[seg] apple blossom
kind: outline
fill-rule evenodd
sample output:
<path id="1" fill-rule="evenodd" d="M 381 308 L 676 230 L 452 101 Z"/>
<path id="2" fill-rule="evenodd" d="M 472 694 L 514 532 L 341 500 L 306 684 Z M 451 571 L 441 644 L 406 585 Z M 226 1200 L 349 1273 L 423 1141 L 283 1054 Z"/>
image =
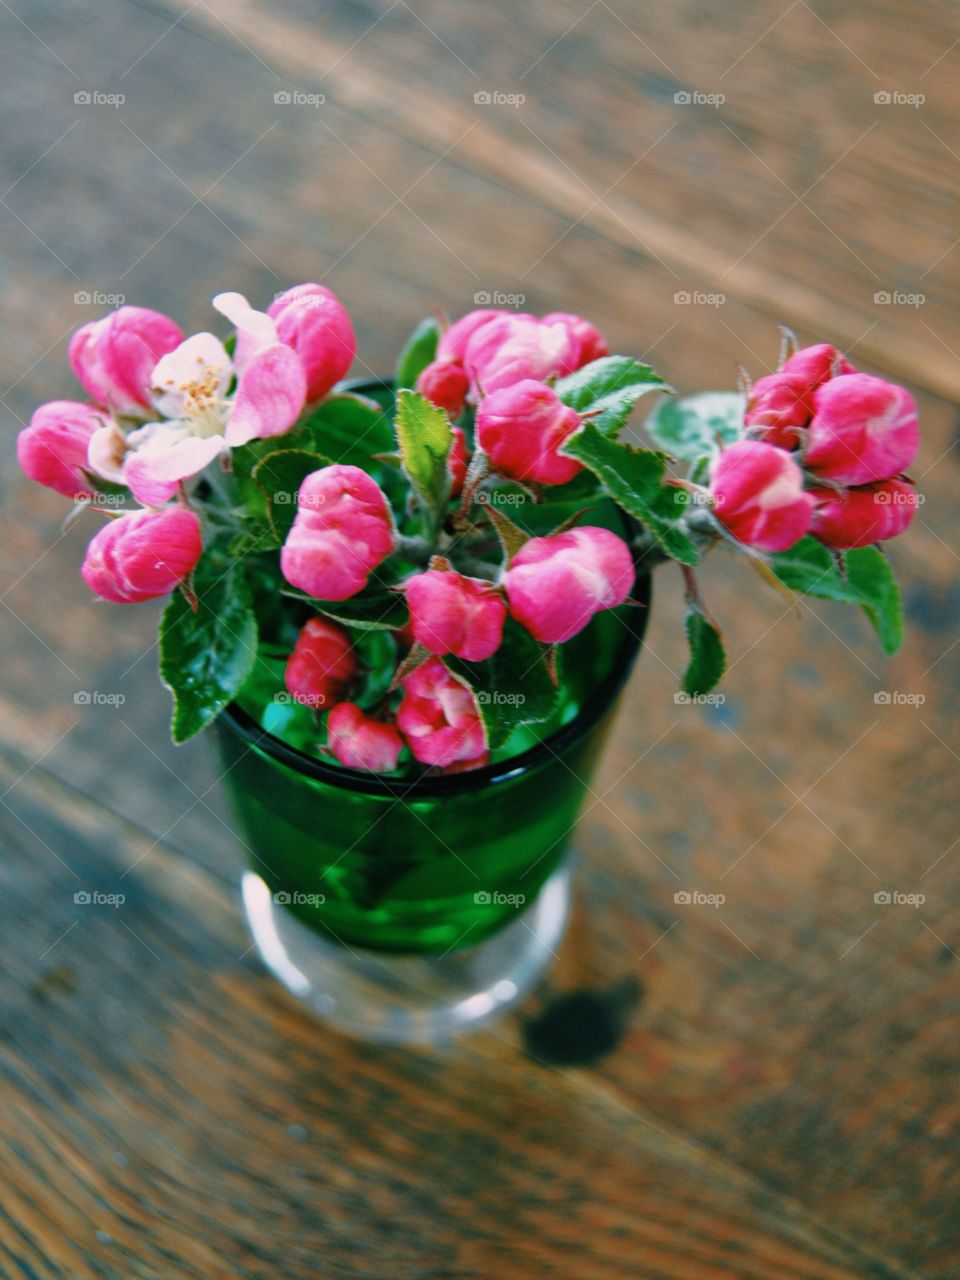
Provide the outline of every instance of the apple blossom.
<path id="1" fill-rule="evenodd" d="M 220 294 L 212 304 L 236 324 L 238 335 L 235 359 L 231 359 L 222 342 L 211 333 L 194 334 L 158 362 L 152 374 L 153 403 L 163 420 L 148 423 L 125 436 L 122 476 L 140 502 L 156 506 L 168 500 L 181 481 L 200 472 L 220 454 L 254 439 L 285 433 L 295 424 L 305 403 L 306 377 L 302 362 L 293 349 L 277 340 L 274 322 L 264 313 L 255 311 L 240 294 Z M 91 445 L 91 452 L 108 453 L 116 444 L 116 428 L 108 426 Z"/>
<path id="2" fill-rule="evenodd" d="M 450 497 L 456 497 L 461 493 L 469 462 L 469 453 L 465 433 L 460 427 L 452 427 L 453 440 L 447 461 L 447 465 L 451 483 L 450 492 Z"/>
<path id="3" fill-rule="evenodd" d="M 447 412 L 452 419 L 458 417 L 464 406 L 469 386 L 468 376 L 461 365 L 451 360 L 435 360 L 424 368 L 417 379 L 416 390 L 433 404 Z"/>
<path id="4" fill-rule="evenodd" d="M 306 402 L 313 403 L 324 397 L 348 372 L 356 351 L 356 338 L 349 315 L 334 293 L 320 284 L 306 283 L 287 289 L 268 308 L 267 315 L 275 322 L 277 338 L 297 352 L 303 364 L 307 379 Z"/>
<path id="5" fill-rule="evenodd" d="M 387 773 L 396 769 L 398 757 L 404 746 L 403 738 L 395 727 L 363 712 L 355 703 L 341 701 L 330 713 L 327 719 L 328 744 L 327 749 L 345 767 L 379 773 Z"/>
<path id="6" fill-rule="evenodd" d="M 834 377 L 855 372 L 854 366 L 831 344 L 821 343 L 797 350 L 781 366 L 779 373 L 787 377 L 800 379 L 806 393 L 811 394 L 822 385 Z"/>
<path id="7" fill-rule="evenodd" d="M 740 541 L 764 551 L 773 552 L 785 550 L 799 540 L 809 529 L 814 502 L 813 496 L 803 491 L 803 473 L 791 456 L 775 446 L 763 442 L 741 441 L 728 446 L 717 458 L 711 471 L 711 490 L 716 518 Z"/>
<path id="8" fill-rule="evenodd" d="M 915 400 L 905 388 L 868 374 L 854 373 L 828 381 L 814 395 L 814 411 L 803 454 L 804 465 L 819 476 L 852 485 L 859 485 L 896 476 L 912 463 L 919 445 L 918 415 Z"/>
<path id="9" fill-rule="evenodd" d="M 476 332 L 490 321 L 513 314 L 500 309 L 480 308 L 467 313 L 448 327 L 440 336 L 437 347 L 437 360 L 441 362 L 453 362 L 463 365 L 467 344 Z"/>
<path id="10" fill-rule="evenodd" d="M 817 504 L 813 514 L 811 531 L 823 544 L 836 549 L 847 549 L 865 546 L 895 537 L 904 532 L 918 511 L 918 496 L 912 484 L 904 479 L 890 479 L 840 492 L 830 489 L 816 489 L 812 491 Z"/>
<path id="11" fill-rule="evenodd" d="M 141 415 L 150 408 L 151 375 L 158 361 L 182 342 L 184 335 L 176 323 L 161 313 L 142 307 L 124 306 L 102 319 L 85 324 L 72 335 L 68 350 L 68 358 L 78 380 L 93 400 L 121 414 Z"/>
<path id="12" fill-rule="evenodd" d="M 117 603 L 135 603 L 168 594 L 191 573 L 202 553 L 200 521 L 195 513 L 182 507 L 173 507 L 160 511 L 135 511 L 109 520 L 92 539 L 88 547 L 81 572 L 88 586 L 101 597 Z"/>
<path id="13" fill-rule="evenodd" d="M 298 512 L 281 552 L 281 571 L 288 582 L 317 598 L 330 601 L 347 599 L 365 586 L 370 574 L 394 549 L 393 521 L 385 496 L 375 481 L 359 467 L 345 464 L 333 464 L 313 472 L 303 481 L 297 496 Z"/>
<path id="14" fill-rule="evenodd" d="M 634 583 L 635 573 L 633 558 L 628 545 L 615 534 L 603 528 L 583 526 L 559 534 L 529 539 L 513 558 L 504 579 L 510 612 L 536 639 L 547 644 L 564 643 L 583 629 L 596 612 L 617 606 L 626 600 Z"/>
<path id="15" fill-rule="evenodd" d="M 582 470 L 582 464 L 574 459 L 561 456 L 558 451 L 563 442 L 581 427 L 581 418 L 573 409 L 563 404 L 553 389 L 543 382 L 526 379 L 486 395 L 478 408 L 476 420 L 477 439 L 495 471 L 509 479 L 555 485 L 567 483 Z"/>
<path id="16" fill-rule="evenodd" d="M 402 681 L 403 698 L 396 715 L 397 724 L 415 758 L 423 764 L 446 768 L 465 762 L 478 760 L 486 752 L 486 738 L 482 720 L 472 692 L 465 684 L 450 673 L 439 659 L 434 657 L 418 667 Z"/>
<path id="17" fill-rule="evenodd" d="M 813 413 L 812 394 L 804 376 L 787 374 L 781 371 L 758 379 L 752 386 L 743 420 L 747 427 L 762 429 L 756 433 L 763 441 L 788 449 L 795 448 Z"/>
<path id="18" fill-rule="evenodd" d="M 298 701 L 317 709 L 330 707 L 340 700 L 356 677 L 359 667 L 349 634 L 341 627 L 320 617 L 309 619 L 301 630 L 285 668 L 285 683 L 287 691 Z"/>
<path id="19" fill-rule="evenodd" d="M 464 366 L 476 391 L 486 394 L 526 379 L 542 380 L 568 372 L 575 367 L 580 344 L 564 323 L 546 324 L 530 314 L 502 314 L 479 326 L 467 341 L 464 357 Z"/>
<path id="20" fill-rule="evenodd" d="M 481 661 L 491 656 L 500 646 L 506 610 L 501 594 L 492 582 L 462 575 L 450 569 L 433 568 L 406 579 L 405 590 L 414 639 L 432 653 L 439 655 L 450 653 L 469 661 Z"/>
<path id="21" fill-rule="evenodd" d="M 604 337 L 597 328 L 578 315 L 562 312 L 556 312 L 543 315 L 541 324 L 562 324 L 567 330 L 576 347 L 571 366 L 562 372 L 569 373 L 609 354 L 608 346 Z"/>
<path id="22" fill-rule="evenodd" d="M 40 406 L 33 414 L 29 425 L 17 435 L 17 460 L 28 477 L 68 497 L 76 499 L 93 496 L 90 481 L 87 474 L 89 442 L 94 433 L 104 425 L 105 413 L 93 405 L 72 401 L 52 401 Z"/>

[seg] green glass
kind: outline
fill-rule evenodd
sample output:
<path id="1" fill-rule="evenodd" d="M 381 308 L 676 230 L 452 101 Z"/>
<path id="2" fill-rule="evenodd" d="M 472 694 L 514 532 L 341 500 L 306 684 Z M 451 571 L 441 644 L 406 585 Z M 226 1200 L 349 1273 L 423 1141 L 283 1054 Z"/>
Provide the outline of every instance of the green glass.
<path id="1" fill-rule="evenodd" d="M 478 943 L 518 917 L 559 866 L 609 728 L 616 699 L 636 657 L 649 609 L 649 578 L 642 577 L 634 594 L 641 604 L 601 614 L 567 647 L 559 726 L 529 746 L 508 758 L 469 772 L 410 780 L 379 777 L 325 763 L 266 733 L 248 712 L 234 704 L 217 721 L 227 794 L 255 868 L 280 905 L 329 938 L 350 946 L 395 953 L 440 953 Z"/>

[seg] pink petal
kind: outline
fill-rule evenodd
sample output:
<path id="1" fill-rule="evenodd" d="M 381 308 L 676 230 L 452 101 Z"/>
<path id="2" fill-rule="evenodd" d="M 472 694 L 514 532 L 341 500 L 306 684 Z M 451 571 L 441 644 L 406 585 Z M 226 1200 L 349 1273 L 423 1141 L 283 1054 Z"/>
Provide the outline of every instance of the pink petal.
<path id="1" fill-rule="evenodd" d="M 279 343 L 256 352 L 239 378 L 233 406 L 226 429 L 226 440 L 232 448 L 254 439 L 283 434 L 295 424 L 305 404 L 307 387 L 305 371 L 300 357 L 290 347 Z"/>
<path id="2" fill-rule="evenodd" d="M 223 451 L 224 437 L 218 435 L 205 438 L 188 436 L 163 448 L 154 446 L 140 450 L 128 458 L 124 478 L 138 501 L 148 506 L 158 506 L 169 500 L 176 490 L 178 482 L 198 473 Z"/>

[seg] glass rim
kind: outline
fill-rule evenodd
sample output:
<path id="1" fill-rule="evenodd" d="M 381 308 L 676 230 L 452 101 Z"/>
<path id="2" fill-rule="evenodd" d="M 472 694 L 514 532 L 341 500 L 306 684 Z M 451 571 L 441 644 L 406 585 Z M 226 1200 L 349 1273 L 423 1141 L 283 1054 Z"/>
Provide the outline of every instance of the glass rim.
<path id="1" fill-rule="evenodd" d="M 525 750 L 505 760 L 462 772 L 407 778 L 393 778 L 326 762 L 290 745 L 261 727 L 249 713 L 232 701 L 216 719 L 244 741 L 298 773 L 340 789 L 396 799 L 435 798 L 502 784 L 560 755 L 600 720 L 625 685 L 645 636 L 652 596 L 652 574 L 641 568 L 635 556 L 637 575 L 632 597 L 641 615 L 639 629 L 626 628 L 626 635 L 608 671 L 573 719 Z M 392 388 L 390 381 L 375 379 L 356 379 L 342 384 L 342 390 L 362 393 L 364 389 Z M 635 521 L 621 510 L 620 515 L 629 531 L 638 528 Z"/>

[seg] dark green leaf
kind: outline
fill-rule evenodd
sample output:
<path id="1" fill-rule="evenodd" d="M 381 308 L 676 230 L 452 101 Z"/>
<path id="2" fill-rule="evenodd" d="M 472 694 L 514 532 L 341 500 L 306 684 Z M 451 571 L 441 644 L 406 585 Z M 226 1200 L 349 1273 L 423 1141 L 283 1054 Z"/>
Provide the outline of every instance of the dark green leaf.
<path id="1" fill-rule="evenodd" d="M 678 487 L 663 484 L 666 457 L 657 451 L 636 448 L 603 436 L 591 422 L 566 441 L 561 451 L 582 461 L 604 484 L 610 496 L 622 507 L 647 527 L 670 556 L 687 565 L 697 564 L 697 548 L 682 524 L 688 501 L 686 493 Z"/>
<path id="2" fill-rule="evenodd" d="M 390 415 L 373 400 L 353 393 L 339 393 L 328 397 L 307 413 L 295 430 L 284 437 L 284 443 L 290 447 L 301 448 L 322 454 L 336 463 L 368 467 L 372 455 L 390 452 L 394 445 Z"/>
<path id="3" fill-rule="evenodd" d="M 519 725 L 542 722 L 550 717 L 556 706 L 557 692 L 551 681 L 547 664 L 547 649 L 509 616 L 504 628 L 502 645 L 491 658 L 479 663 L 467 662 L 449 655 L 442 659 L 451 671 L 465 680 L 474 692 L 486 728 L 490 749 L 501 747 Z"/>
<path id="4" fill-rule="evenodd" d="M 192 578 L 198 605 L 196 614 L 179 590 L 168 603 L 161 622 L 159 644 L 161 678 L 174 697 L 172 735 L 175 742 L 182 743 L 210 724 L 241 689 L 255 662 L 257 650 L 257 624 L 247 588 L 235 564 L 224 556 L 207 553 L 199 562 Z"/>
<path id="5" fill-rule="evenodd" d="M 442 499 L 449 487 L 447 460 L 453 439 L 451 427 L 445 413 L 414 391 L 404 390 L 399 394 L 396 424 L 397 439 L 405 471 L 424 505 L 432 508 Z"/>
<path id="6" fill-rule="evenodd" d="M 789 550 L 770 556 L 770 563 L 777 576 L 785 585 L 798 592 L 822 598 L 861 605 L 877 634 L 886 653 L 894 654 L 902 642 L 902 613 L 899 593 L 889 561 L 876 546 L 844 551 L 838 558 L 812 536 L 807 536 Z"/>
<path id="7" fill-rule="evenodd" d="M 595 361 L 558 381 L 555 390 L 562 401 L 580 414 L 591 413 L 593 425 L 604 434 L 615 436 L 624 425 L 636 402 L 646 393 L 656 390 L 670 390 L 666 383 L 649 367 L 630 357 L 620 356 L 608 356 Z"/>
<path id="8" fill-rule="evenodd" d="M 693 461 L 712 456 L 718 452 L 718 441 L 728 445 L 738 439 L 743 428 L 744 399 L 739 393 L 706 392 L 678 399 L 672 398 L 662 400 L 647 420 L 646 429 L 653 441 L 678 459 Z"/>
<path id="9" fill-rule="evenodd" d="M 527 541 L 531 537 L 507 516 L 498 506 L 495 501 L 490 501 L 491 495 L 481 495 L 479 499 L 495 530 L 504 552 L 508 564 Z"/>
<path id="10" fill-rule="evenodd" d="M 311 451 L 297 448 L 276 449 L 261 458 L 253 467 L 251 478 L 262 495 L 265 516 L 279 543 L 283 543 L 296 517 L 298 492 L 304 480 L 313 472 L 329 465 L 330 459 Z"/>
<path id="11" fill-rule="evenodd" d="M 307 604 L 317 612 L 344 625 L 362 630 L 394 630 L 403 627 L 408 619 L 408 612 L 403 596 L 397 592 L 390 591 L 380 583 L 370 583 L 363 591 L 347 600 L 334 602 L 320 600 L 292 587 L 283 586 L 280 594 Z"/>
<path id="12" fill-rule="evenodd" d="M 725 671 L 725 655 L 721 636 L 715 627 L 699 608 L 691 607 L 686 614 L 685 626 L 690 652 L 690 659 L 683 678 L 683 689 L 688 696 L 693 697 L 705 695 L 716 686 Z"/>
<path id="13" fill-rule="evenodd" d="M 395 385 L 397 389 L 413 389 L 422 370 L 435 359 L 440 330 L 439 322 L 433 317 L 426 317 L 416 326 L 400 356 L 395 370 Z"/>

